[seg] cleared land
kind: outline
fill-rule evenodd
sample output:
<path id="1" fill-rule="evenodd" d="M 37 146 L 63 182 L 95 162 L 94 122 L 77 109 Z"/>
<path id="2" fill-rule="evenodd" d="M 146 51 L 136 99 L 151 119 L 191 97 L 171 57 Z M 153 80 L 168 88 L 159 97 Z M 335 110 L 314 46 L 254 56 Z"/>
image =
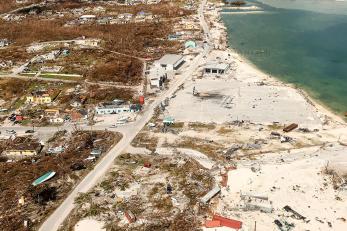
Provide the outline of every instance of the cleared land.
<path id="1" fill-rule="evenodd" d="M 204 75 L 186 83 L 183 90 L 177 92 L 176 97 L 170 100 L 170 104 L 167 108 L 170 115 L 174 117 L 176 121 L 189 122 L 212 123 L 226 123 L 238 120 L 250 121 L 256 123 L 269 124 L 276 122 L 281 124 L 296 123 L 314 128 L 315 127 L 320 127 L 321 122 L 319 115 L 314 107 L 308 103 L 306 99 L 295 90 L 289 87 L 279 85 L 266 80 L 266 76 L 260 73 L 255 73 L 250 67 L 246 68 L 239 68 L 238 66 L 243 64 L 233 57 L 227 56 L 227 52 L 220 52 L 216 51 L 206 62 L 216 61 L 218 56 L 222 62 L 231 64 L 231 69 L 227 75 Z M 193 95 L 193 88 L 200 95 Z"/>
<path id="2" fill-rule="evenodd" d="M 107 230 L 157 230 L 184 231 L 199 230 L 199 220 L 206 210 L 196 208 L 200 198 L 213 186 L 213 179 L 206 169 L 202 168 L 195 160 L 182 156 L 158 156 L 127 154 L 126 153 L 117 158 L 114 166 L 102 182 L 90 192 L 81 195 L 76 201 L 76 208 L 61 230 L 72 230 L 76 223 L 82 218 L 90 218 L 99 220 L 106 224 Z M 139 222 L 128 224 L 123 213 L 130 210 L 137 218 Z M 168 184 L 172 188 L 168 192 Z"/>

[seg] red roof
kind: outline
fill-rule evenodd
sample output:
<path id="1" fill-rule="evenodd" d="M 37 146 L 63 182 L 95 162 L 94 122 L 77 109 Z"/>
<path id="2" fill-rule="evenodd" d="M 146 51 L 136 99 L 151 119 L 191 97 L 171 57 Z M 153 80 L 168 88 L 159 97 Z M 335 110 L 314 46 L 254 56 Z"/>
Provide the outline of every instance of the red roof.
<path id="1" fill-rule="evenodd" d="M 206 221 L 205 222 L 205 227 L 208 228 L 214 228 L 219 227 L 221 226 L 221 222 L 218 220 L 214 220 L 210 221 L 208 220 Z"/>
<path id="2" fill-rule="evenodd" d="M 19 115 L 16 115 L 15 120 L 18 121 L 22 121 L 23 120 L 23 116 Z"/>
<path id="3" fill-rule="evenodd" d="M 220 221 L 221 225 L 224 226 L 229 227 L 234 229 L 238 229 L 242 228 L 242 222 L 240 221 L 235 220 L 223 217 L 218 215 L 214 215 L 213 217 L 213 221 L 214 220 Z"/>

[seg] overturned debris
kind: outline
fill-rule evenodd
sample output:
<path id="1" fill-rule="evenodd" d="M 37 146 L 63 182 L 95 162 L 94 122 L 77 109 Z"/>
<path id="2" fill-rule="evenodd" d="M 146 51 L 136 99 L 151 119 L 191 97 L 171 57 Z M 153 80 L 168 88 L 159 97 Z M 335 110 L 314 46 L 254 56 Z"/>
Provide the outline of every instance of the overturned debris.
<path id="1" fill-rule="evenodd" d="M 289 223 L 285 221 L 282 222 L 276 219 L 275 221 L 274 219 L 274 222 L 281 231 L 290 231 L 293 227 L 294 229 L 294 224 L 290 223 Z"/>
<path id="2" fill-rule="evenodd" d="M 306 217 L 303 216 L 291 208 L 291 207 L 287 205 L 283 207 L 284 210 L 293 214 L 293 217 L 300 220 L 306 220 Z"/>
<path id="3" fill-rule="evenodd" d="M 201 198 L 201 202 L 204 204 L 207 204 L 212 198 L 218 194 L 221 190 L 219 186 L 216 186 L 204 196 Z"/>
<path id="4" fill-rule="evenodd" d="M 293 141 L 293 138 L 286 136 L 281 136 L 280 138 L 280 142 L 283 143 L 289 142 Z"/>
<path id="5" fill-rule="evenodd" d="M 124 212 L 124 214 L 129 223 L 134 223 L 136 221 L 136 217 L 133 213 L 132 211 L 128 210 Z"/>
<path id="6" fill-rule="evenodd" d="M 258 210 L 262 212 L 268 213 L 272 213 L 274 209 L 273 208 L 272 203 L 273 202 L 268 200 L 268 197 L 259 196 L 247 195 L 241 195 L 241 198 L 244 202 L 243 209 L 246 211 Z"/>

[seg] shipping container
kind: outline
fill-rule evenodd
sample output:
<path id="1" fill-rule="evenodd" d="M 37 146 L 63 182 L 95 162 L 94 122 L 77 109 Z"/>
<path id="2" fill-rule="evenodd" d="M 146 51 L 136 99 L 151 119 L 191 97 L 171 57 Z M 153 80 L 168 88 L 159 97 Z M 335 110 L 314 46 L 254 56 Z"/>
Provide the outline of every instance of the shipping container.
<path id="1" fill-rule="evenodd" d="M 221 226 L 225 226 L 230 228 L 237 229 L 237 230 L 242 228 L 242 222 L 236 220 L 223 217 L 218 215 L 214 215 L 213 217 L 213 221 L 214 220 L 220 221 Z"/>
<path id="2" fill-rule="evenodd" d="M 285 132 L 289 132 L 297 128 L 298 128 L 298 124 L 294 123 L 290 124 L 290 125 L 285 127 L 283 130 Z"/>
<path id="3" fill-rule="evenodd" d="M 205 227 L 208 228 L 212 228 L 221 227 L 221 222 L 218 220 L 212 220 L 210 221 L 206 221 L 205 223 Z"/>

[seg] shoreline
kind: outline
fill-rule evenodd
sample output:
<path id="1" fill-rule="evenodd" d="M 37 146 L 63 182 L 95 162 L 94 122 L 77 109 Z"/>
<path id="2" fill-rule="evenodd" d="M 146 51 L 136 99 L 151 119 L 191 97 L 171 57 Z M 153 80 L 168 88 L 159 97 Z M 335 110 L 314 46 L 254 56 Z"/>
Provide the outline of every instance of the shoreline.
<path id="1" fill-rule="evenodd" d="M 331 122 L 338 123 L 342 125 L 346 125 L 346 122 L 343 116 L 336 113 L 322 102 L 315 98 L 310 95 L 306 90 L 294 85 L 294 84 L 286 82 L 282 80 L 278 77 L 272 75 L 261 69 L 244 56 L 240 54 L 234 49 L 230 47 L 229 40 L 229 35 L 223 20 L 222 21 L 222 17 L 221 11 L 218 10 L 218 15 L 221 20 L 213 23 L 222 25 L 221 27 L 225 35 L 221 32 L 221 36 L 226 36 L 223 38 L 226 42 L 226 47 L 225 51 L 229 53 L 234 57 L 240 62 L 248 66 L 249 70 L 252 70 L 256 74 L 260 74 L 259 78 L 262 78 L 268 81 L 278 84 L 279 86 L 288 87 L 293 89 L 299 94 L 310 104 L 315 108 L 317 113 L 327 116 Z M 224 9 L 224 6 L 219 7 Z M 218 7 L 217 5 L 214 6 Z"/>
<path id="2" fill-rule="evenodd" d="M 310 104 L 320 113 L 329 117 L 335 122 L 342 123 L 340 124 L 346 125 L 346 122 L 343 117 L 337 114 L 331 109 L 318 100 L 309 95 L 305 90 L 301 88 L 296 86 L 293 84 L 282 81 L 281 79 L 266 72 L 262 70 L 253 63 L 250 60 L 243 56 L 238 53 L 233 49 L 229 47 L 228 46 L 227 50 L 231 55 L 236 56 L 237 56 L 238 60 L 239 61 L 247 65 L 256 72 L 257 72 L 265 77 L 265 80 L 270 81 L 279 85 L 279 86 L 288 87 L 293 89 L 297 92 Z"/>

